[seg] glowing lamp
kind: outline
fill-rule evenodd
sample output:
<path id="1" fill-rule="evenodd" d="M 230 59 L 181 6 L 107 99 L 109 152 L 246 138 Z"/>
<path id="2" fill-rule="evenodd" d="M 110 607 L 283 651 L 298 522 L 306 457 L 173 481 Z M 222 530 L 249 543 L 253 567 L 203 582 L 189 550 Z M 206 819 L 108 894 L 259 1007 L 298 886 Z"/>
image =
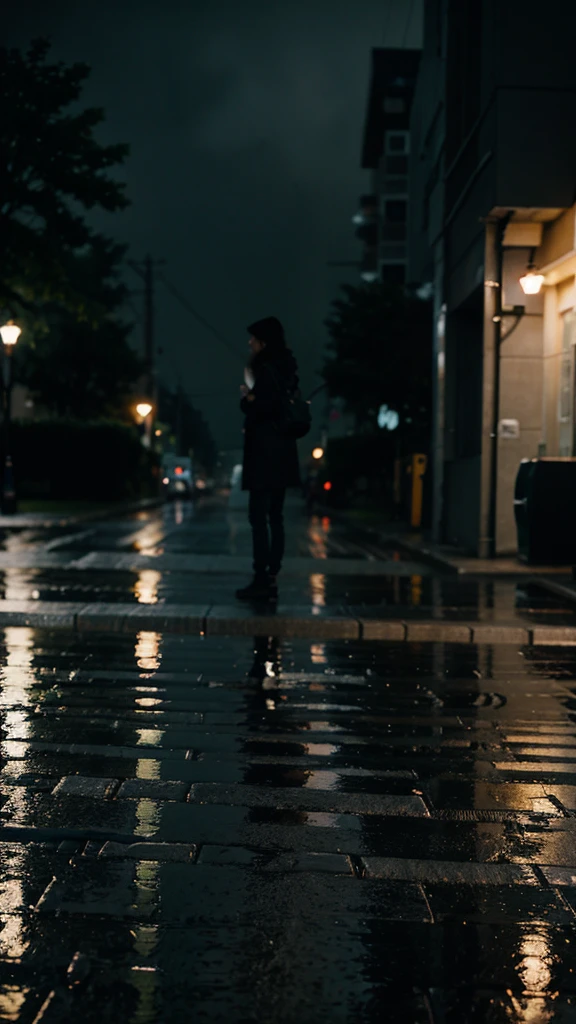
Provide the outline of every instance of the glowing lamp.
<path id="1" fill-rule="evenodd" d="M 180 466 L 176 466 L 174 471 L 176 475 L 182 475 L 183 473 L 183 468 Z"/>
<path id="2" fill-rule="evenodd" d="M 524 293 L 527 295 L 534 295 L 539 294 L 544 282 L 544 275 L 536 273 L 534 269 L 529 268 L 526 274 L 518 280 Z"/>
<path id="3" fill-rule="evenodd" d="M 326 481 L 323 486 L 324 491 L 330 491 L 332 488 L 332 484 L 330 481 Z"/>
<path id="4" fill-rule="evenodd" d="M 0 334 L 4 345 L 10 348 L 16 344 L 21 333 L 21 328 L 12 321 L 8 321 L 7 323 L 0 327 Z"/>
<path id="5" fill-rule="evenodd" d="M 316 460 L 320 460 L 323 458 L 324 454 L 324 449 L 321 447 L 315 447 L 312 452 L 312 457 Z"/>
<path id="6" fill-rule="evenodd" d="M 137 414 L 143 419 L 144 419 L 151 413 L 153 408 L 151 404 L 146 402 L 141 403 L 137 404 L 136 409 Z"/>

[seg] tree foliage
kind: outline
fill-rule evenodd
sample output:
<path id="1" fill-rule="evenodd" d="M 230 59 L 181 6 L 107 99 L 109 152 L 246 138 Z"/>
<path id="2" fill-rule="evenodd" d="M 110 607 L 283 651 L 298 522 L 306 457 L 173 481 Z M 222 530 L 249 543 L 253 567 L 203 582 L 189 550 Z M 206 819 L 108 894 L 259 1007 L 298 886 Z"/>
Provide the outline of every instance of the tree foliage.
<path id="1" fill-rule="evenodd" d="M 329 394 L 344 399 L 347 412 L 353 415 L 359 430 L 376 430 L 378 410 L 384 404 L 399 412 L 402 425 L 408 424 L 425 426 L 428 422 L 431 390 L 431 361 L 432 329 L 430 304 L 409 295 L 399 286 L 377 283 L 361 287 L 342 285 L 343 297 L 333 301 L 331 313 L 325 322 L 330 336 L 329 355 L 323 370 Z"/>
<path id="2" fill-rule="evenodd" d="M 79 101 L 90 70 L 86 64 L 49 61 L 49 43 L 37 40 L 26 50 L 0 48 L 0 95 L 2 106 L 0 141 L 3 157 L 0 166 L 0 304 L 5 314 L 19 320 L 24 329 L 16 354 L 16 379 L 29 387 L 37 404 L 53 415 L 89 418 L 119 414 L 125 393 L 143 369 L 127 340 L 130 329 L 119 314 L 127 293 L 120 276 L 125 248 L 95 231 L 90 222 L 90 211 L 116 212 L 127 206 L 123 185 L 114 177 L 114 168 L 124 160 L 129 149 L 124 145 L 102 145 L 94 133 L 105 117 L 99 108 L 81 109 Z"/>
<path id="3" fill-rule="evenodd" d="M 86 219 L 86 212 L 95 209 L 113 212 L 127 206 L 123 186 L 109 171 L 125 159 L 129 148 L 124 145 L 103 145 L 95 138 L 95 130 L 104 119 L 103 111 L 97 108 L 75 109 L 90 70 L 84 63 L 48 62 L 49 43 L 40 39 L 24 51 L 0 47 L 0 94 L 2 109 L 0 126 L 0 303 L 11 316 L 22 317 L 23 312 L 34 313 L 45 303 L 57 303 L 84 319 L 94 314 L 86 295 L 76 288 L 68 273 L 70 259 L 93 240 L 93 232 Z"/>

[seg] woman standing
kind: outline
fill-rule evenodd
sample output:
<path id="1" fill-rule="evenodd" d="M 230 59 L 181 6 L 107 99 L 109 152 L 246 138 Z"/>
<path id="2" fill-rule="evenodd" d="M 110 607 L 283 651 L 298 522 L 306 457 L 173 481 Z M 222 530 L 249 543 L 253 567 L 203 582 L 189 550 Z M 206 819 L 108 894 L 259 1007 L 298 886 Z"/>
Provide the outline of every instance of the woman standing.
<path id="1" fill-rule="evenodd" d="M 267 317 L 248 327 L 251 356 L 246 373 L 247 384 L 242 389 L 241 409 L 245 416 L 244 438 L 243 489 L 249 491 L 249 518 L 252 530 L 254 579 L 248 586 L 236 592 L 239 599 L 277 599 L 277 577 L 280 571 L 285 547 L 283 512 L 286 488 L 301 485 L 296 440 L 283 436 L 279 429 L 284 398 L 298 389 L 298 372 L 296 360 L 286 344 L 283 327 L 276 317 Z"/>

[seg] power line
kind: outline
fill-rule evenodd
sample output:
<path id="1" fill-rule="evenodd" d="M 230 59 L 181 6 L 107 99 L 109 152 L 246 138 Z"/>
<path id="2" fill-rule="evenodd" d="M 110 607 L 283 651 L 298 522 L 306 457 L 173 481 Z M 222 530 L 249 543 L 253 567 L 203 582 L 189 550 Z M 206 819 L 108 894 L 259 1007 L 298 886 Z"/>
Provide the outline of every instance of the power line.
<path id="1" fill-rule="evenodd" d="M 207 330 L 238 359 L 242 358 L 240 352 L 232 346 L 230 342 L 219 333 L 217 329 L 204 318 L 175 287 L 168 281 L 164 275 L 159 275 L 159 279 L 178 302 Z"/>

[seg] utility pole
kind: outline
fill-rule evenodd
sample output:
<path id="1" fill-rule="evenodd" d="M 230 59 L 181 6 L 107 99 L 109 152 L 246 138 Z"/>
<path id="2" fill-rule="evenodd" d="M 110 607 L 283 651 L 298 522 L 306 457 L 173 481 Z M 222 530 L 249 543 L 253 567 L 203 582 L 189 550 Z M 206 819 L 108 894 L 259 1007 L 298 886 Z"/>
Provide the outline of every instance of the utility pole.
<path id="1" fill-rule="evenodd" d="M 154 262 L 148 254 L 144 261 L 143 269 L 144 289 L 144 350 L 147 378 L 147 385 L 150 397 L 154 400 L 155 381 L 154 338 Z"/>
<path id="2" fill-rule="evenodd" d="M 163 265 L 165 261 L 161 260 L 155 260 L 148 254 L 142 262 L 129 261 L 130 265 L 142 279 L 144 284 L 143 297 L 144 301 L 143 335 L 144 345 L 145 379 L 146 398 L 148 398 L 153 406 L 153 411 L 146 421 L 146 428 L 149 447 L 152 446 L 153 429 L 158 410 L 158 382 L 156 369 L 154 335 L 154 322 L 155 310 L 154 306 L 155 288 L 155 268 Z"/>

